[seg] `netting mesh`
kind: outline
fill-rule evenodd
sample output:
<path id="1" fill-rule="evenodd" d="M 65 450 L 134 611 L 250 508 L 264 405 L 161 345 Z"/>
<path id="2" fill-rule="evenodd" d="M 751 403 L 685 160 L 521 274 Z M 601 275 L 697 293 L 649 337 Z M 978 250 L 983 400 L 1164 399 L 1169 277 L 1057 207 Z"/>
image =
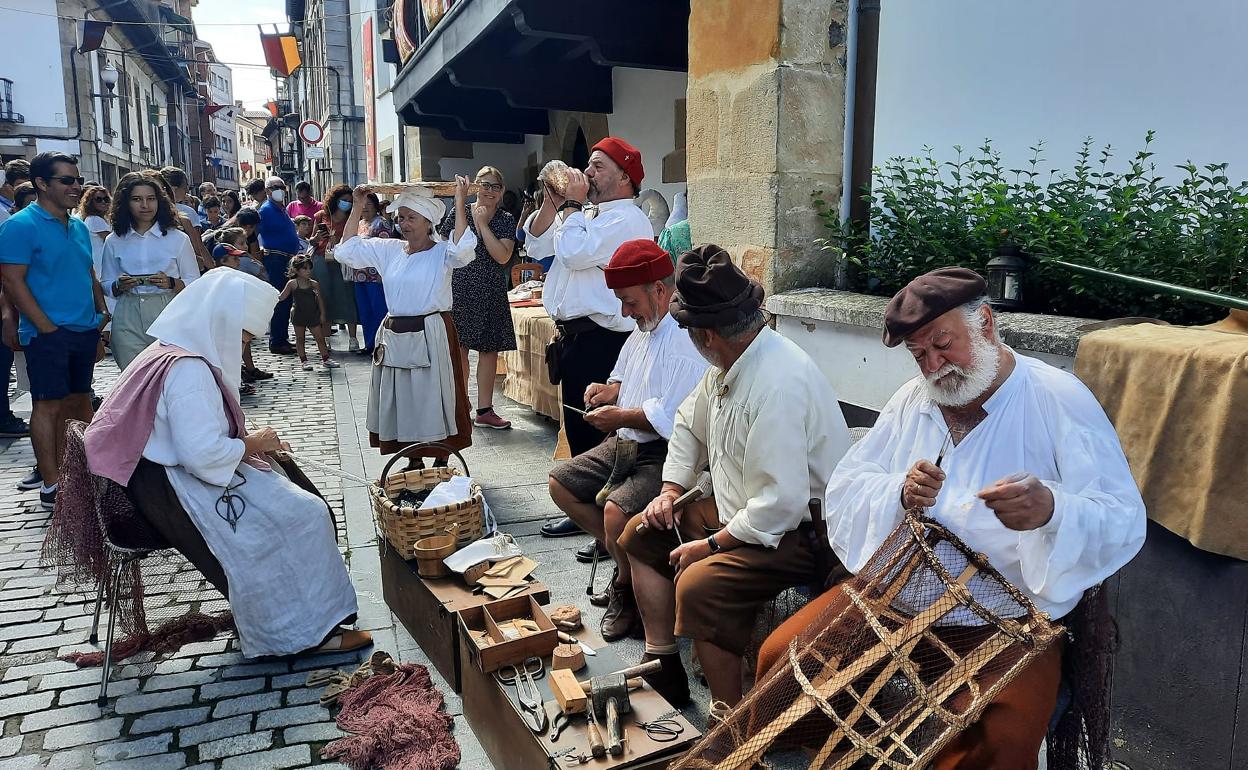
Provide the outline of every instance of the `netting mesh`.
<path id="1" fill-rule="evenodd" d="M 789 646 L 788 652 L 725 720 L 709 727 L 707 734 L 673 768 L 747 769 L 762 765 L 768 755 L 801 748 L 811 755 L 810 768 L 922 768 L 967 725 L 974 721 L 994 696 L 1063 631 L 961 540 L 935 521 L 911 512 L 856 576 L 837 587 L 828 608 Z"/>

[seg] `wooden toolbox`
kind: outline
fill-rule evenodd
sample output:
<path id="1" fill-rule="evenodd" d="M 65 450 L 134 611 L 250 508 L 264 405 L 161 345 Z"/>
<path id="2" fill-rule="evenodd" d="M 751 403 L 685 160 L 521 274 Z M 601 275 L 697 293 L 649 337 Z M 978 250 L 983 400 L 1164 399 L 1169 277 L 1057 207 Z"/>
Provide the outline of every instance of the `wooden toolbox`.
<path id="1" fill-rule="evenodd" d="M 457 574 L 442 578 L 423 578 L 418 574 L 416 561 L 407 561 L 382 538 L 379 543 L 383 598 L 391 610 L 421 647 L 448 684 L 457 692 L 461 691 L 459 628 L 458 612 L 483 605 L 491 601 L 487 596 L 473 593 Z M 539 604 L 549 603 L 549 591 L 541 582 L 532 582 L 519 599 L 531 597 Z"/>
<path id="2" fill-rule="evenodd" d="M 533 596 L 523 595 L 489 602 L 485 604 L 461 609 L 458 614 L 461 625 L 460 636 L 470 643 L 466 646 L 471 655 L 471 664 L 489 674 L 508 664 L 519 664 L 530 657 L 548 658 L 558 643 L 556 628 Z M 511 639 L 498 625 L 510 620 L 532 620 L 537 626 L 538 632 Z M 487 634 L 492 643 L 486 646 L 479 645 L 475 637 L 482 633 Z"/>
<path id="3" fill-rule="evenodd" d="M 630 693 L 633 713 L 624 718 L 625 752 L 621 755 L 592 759 L 583 765 L 569 763 L 568 757 L 573 754 L 590 754 L 586 716 L 577 716 L 555 741 L 550 740 L 550 730 L 536 735 L 526 726 L 513 688 L 499 682 L 496 674 L 484 672 L 471 663 L 471 641 L 466 634 L 461 634 L 462 682 L 463 713 L 494 767 L 500 770 L 540 770 L 544 768 L 584 767 L 588 770 L 661 770 L 686 751 L 700 736 L 700 732 L 648 685 Z M 621 670 L 636 662 L 624 662 L 610 646 L 596 647 L 603 643 L 586 629 L 576 635 L 597 648 L 597 655 L 586 656 L 587 666 L 575 674 L 580 680 Z M 638 726 L 638 722 L 670 716 L 680 725 L 682 732 L 669 742 L 651 740 Z M 550 658 L 548 654 L 542 659 L 546 670 L 535 683 L 541 693 L 548 718 L 553 721 L 559 709 L 549 682 Z"/>

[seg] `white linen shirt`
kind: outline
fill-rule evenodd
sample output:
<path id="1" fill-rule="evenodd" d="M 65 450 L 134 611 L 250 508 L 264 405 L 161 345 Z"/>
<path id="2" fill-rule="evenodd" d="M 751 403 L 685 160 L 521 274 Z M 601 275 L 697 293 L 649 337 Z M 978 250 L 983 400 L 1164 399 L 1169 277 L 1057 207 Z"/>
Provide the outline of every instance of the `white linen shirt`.
<path id="1" fill-rule="evenodd" d="M 354 237 L 337 245 L 334 250 L 334 259 L 352 269 L 375 268 L 381 276 L 389 316 L 419 316 L 452 310 L 452 270 L 469 264 L 475 257 L 477 238 L 470 228 L 466 228 L 458 243 L 452 240 L 454 233 L 446 240 L 437 242 L 427 250 L 412 254 L 406 252 L 406 241 L 401 239 Z"/>
<path id="2" fill-rule="evenodd" d="M 200 276 L 192 244 L 187 234 L 173 227 L 162 234 L 160 225 L 156 224 L 143 233 L 131 230 L 124 235 L 110 234 L 105 241 L 102 256 L 102 274 L 99 279 L 107 295 L 112 295 L 115 282 L 123 275 L 138 276 L 162 272 L 188 285 Z M 134 294 L 162 293 L 169 290 L 145 284 L 131 289 Z"/>
<path id="3" fill-rule="evenodd" d="M 711 367 L 678 409 L 662 479 L 689 490 L 709 463 L 719 519 L 729 533 L 741 541 L 776 548 L 785 534 L 810 519 L 808 504 L 811 499 L 822 499 L 826 480 L 850 444 L 848 429 L 832 387 L 809 356 L 791 341 L 766 327 L 727 372 Z"/>
<path id="4" fill-rule="evenodd" d="M 626 409 L 640 408 L 655 432 L 620 427 L 616 432 L 618 438 L 644 442 L 670 438 L 673 430 L 676 411 L 708 369 L 708 363 L 696 350 L 688 333 L 682 329 L 671 315 L 667 312 L 652 333 L 635 329 L 624 343 L 608 381 L 621 383 L 616 405 Z"/>
<path id="5" fill-rule="evenodd" d="M 1145 508 L 1114 430 L 1093 394 L 1074 376 L 1041 361 L 1012 352 L 1017 367 L 983 406 L 988 416 L 957 445 L 946 448 L 941 468 L 947 474 L 933 508 L 927 511 L 976 551 L 987 555 L 990 564 L 1056 620 L 1075 607 L 1084 592 L 1113 574 L 1136 554 L 1145 540 Z M 888 402 L 871 431 L 847 453 L 831 477 L 826 493 L 829 539 L 835 551 L 850 572 L 858 572 L 902 519 L 901 490 L 907 470 L 920 458 L 934 462 L 949 431 L 940 410 L 926 394 L 921 377 L 903 385 Z M 975 493 L 1019 471 L 1033 474 L 1053 492 L 1055 510 L 1050 521 L 1039 529 L 1021 532 L 1007 528 Z M 957 610 L 948 622 L 980 624 L 969 612 Z M 958 575 L 965 564 L 948 566 Z"/>
<path id="6" fill-rule="evenodd" d="M 631 332 L 635 327 L 633 321 L 623 316 L 618 298 L 606 285 L 603 270 L 618 247 L 626 241 L 638 239 L 653 240 L 653 229 L 648 218 L 631 199 L 620 199 L 599 204 L 593 217 L 576 210 L 561 221 L 554 222 L 554 260 L 545 278 L 542 301 L 548 313 L 556 320 L 565 321 L 586 317 L 602 327 L 619 332 Z"/>
<path id="7" fill-rule="evenodd" d="M 553 220 L 542 235 L 535 235 L 531 229 L 541 210 L 532 212 L 522 225 L 525 233 L 525 240 L 524 245 L 526 253 L 531 260 L 539 261 L 555 254 L 554 238 L 557 224 L 557 220 Z"/>

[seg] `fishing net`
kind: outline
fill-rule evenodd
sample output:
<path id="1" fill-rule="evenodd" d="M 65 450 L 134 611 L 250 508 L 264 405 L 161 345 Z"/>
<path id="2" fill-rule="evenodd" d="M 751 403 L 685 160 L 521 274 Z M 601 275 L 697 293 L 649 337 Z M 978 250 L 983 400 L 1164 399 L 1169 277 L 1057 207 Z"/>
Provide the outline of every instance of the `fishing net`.
<path id="1" fill-rule="evenodd" d="M 713 727 L 673 768 L 748 769 L 761 766 L 768 755 L 798 749 L 809 751 L 811 769 L 922 768 L 965 727 L 974 722 L 989 703 L 1025 666 L 1058 638 L 1062 630 L 977 554 L 941 524 L 911 511 L 857 575 L 838 586 L 829 607 L 789 646 L 788 652 L 723 721 Z"/>

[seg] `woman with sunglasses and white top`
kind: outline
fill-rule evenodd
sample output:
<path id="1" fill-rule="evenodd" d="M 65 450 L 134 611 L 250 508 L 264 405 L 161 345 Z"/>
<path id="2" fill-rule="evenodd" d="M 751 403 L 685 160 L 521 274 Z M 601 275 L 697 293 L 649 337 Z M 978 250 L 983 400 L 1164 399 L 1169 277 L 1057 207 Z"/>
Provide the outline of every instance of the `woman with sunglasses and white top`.
<path id="1" fill-rule="evenodd" d="M 199 276 L 195 252 L 188 235 L 178 228 L 176 210 L 160 184 L 143 174 L 131 173 L 122 178 L 117 188 L 110 217 L 113 232 L 104 243 L 101 282 L 106 295 L 118 298 L 112 325 L 111 346 L 118 368 L 124 370 L 137 355 L 153 341 L 147 330 L 175 294 Z"/>

